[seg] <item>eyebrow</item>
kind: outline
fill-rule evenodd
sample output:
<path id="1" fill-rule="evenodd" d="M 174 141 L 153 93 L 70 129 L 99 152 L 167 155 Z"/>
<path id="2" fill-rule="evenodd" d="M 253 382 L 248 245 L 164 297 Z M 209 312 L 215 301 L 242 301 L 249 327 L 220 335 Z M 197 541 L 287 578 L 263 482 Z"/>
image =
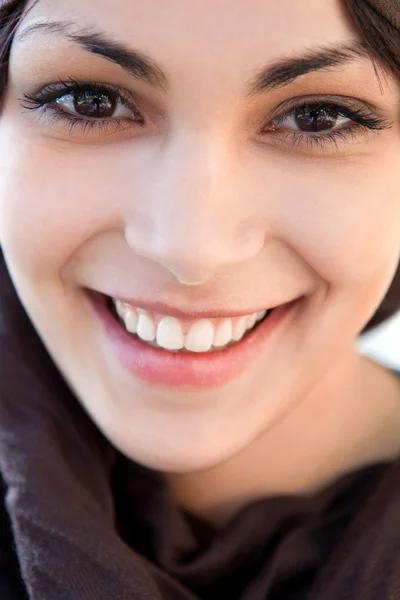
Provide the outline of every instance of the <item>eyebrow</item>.
<path id="1" fill-rule="evenodd" d="M 36 23 L 27 27 L 15 38 L 21 41 L 30 35 L 37 32 L 60 34 L 89 52 L 100 56 L 119 65 L 130 74 L 156 88 L 163 90 L 168 89 L 169 85 L 168 77 L 161 67 L 150 57 L 111 38 L 107 33 L 89 28 L 78 30 L 74 21 L 48 21 Z M 248 84 L 248 96 L 255 96 L 270 90 L 288 85 L 298 78 L 312 72 L 342 67 L 360 58 L 371 58 L 365 45 L 360 40 L 353 43 L 323 46 L 305 51 L 299 56 L 283 58 L 265 67 L 252 76 Z"/>

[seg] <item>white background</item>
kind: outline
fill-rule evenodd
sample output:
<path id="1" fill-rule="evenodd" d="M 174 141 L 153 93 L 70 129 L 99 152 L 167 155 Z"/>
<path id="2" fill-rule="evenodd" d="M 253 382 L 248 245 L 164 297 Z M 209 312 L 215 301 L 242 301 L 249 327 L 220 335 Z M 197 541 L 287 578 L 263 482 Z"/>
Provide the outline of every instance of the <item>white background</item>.
<path id="1" fill-rule="evenodd" d="M 357 345 L 359 352 L 388 367 L 400 370 L 400 311 L 393 317 L 369 332 L 358 338 Z"/>

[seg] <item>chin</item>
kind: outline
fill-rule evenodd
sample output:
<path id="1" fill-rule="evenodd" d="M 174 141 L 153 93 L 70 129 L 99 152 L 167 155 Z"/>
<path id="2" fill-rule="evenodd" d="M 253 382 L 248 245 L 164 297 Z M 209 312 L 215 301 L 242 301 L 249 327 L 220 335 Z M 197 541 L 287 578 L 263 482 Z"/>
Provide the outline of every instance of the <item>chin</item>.
<path id="1" fill-rule="evenodd" d="M 136 444 L 132 444 L 132 436 L 123 439 L 119 436 L 105 435 L 111 444 L 129 459 L 147 468 L 166 473 L 191 473 L 198 471 L 210 469 L 228 460 L 240 451 L 242 447 L 238 445 L 237 440 L 231 440 L 231 444 L 224 437 L 224 447 L 217 443 L 213 445 L 200 439 L 197 444 L 180 444 L 176 435 L 171 436 L 171 440 L 135 440 Z"/>

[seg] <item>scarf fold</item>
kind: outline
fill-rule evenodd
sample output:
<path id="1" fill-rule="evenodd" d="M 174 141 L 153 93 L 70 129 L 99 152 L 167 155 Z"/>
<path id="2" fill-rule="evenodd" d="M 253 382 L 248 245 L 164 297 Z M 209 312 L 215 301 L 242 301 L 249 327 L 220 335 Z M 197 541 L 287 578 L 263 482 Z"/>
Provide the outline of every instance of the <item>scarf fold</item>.
<path id="1" fill-rule="evenodd" d="M 9 599 L 50 600 L 219 600 L 336 600 L 343 598 L 362 600 L 400 600 L 400 463 L 371 465 L 344 477 L 313 497 L 264 498 L 250 503 L 233 516 L 220 531 L 174 504 L 161 473 L 148 469 L 123 456 L 104 438 L 76 399 L 46 352 L 16 296 L 4 264 L 0 259 L 0 472 L 5 491 L 3 518 L 7 519 L 10 531 L 0 538 L 0 568 L 12 551 L 7 545 L 11 533 L 23 584 Z"/>

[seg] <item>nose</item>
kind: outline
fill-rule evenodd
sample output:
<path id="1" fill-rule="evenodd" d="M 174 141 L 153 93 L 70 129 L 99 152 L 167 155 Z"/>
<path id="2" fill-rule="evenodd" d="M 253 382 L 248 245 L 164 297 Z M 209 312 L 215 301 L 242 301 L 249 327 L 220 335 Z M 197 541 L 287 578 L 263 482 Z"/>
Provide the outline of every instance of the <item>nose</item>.
<path id="1" fill-rule="evenodd" d="M 241 168 L 225 140 L 199 134 L 195 136 L 182 135 L 164 147 L 152 160 L 146 176 L 142 173 L 139 198 L 131 199 L 133 207 L 125 228 L 125 238 L 135 254 L 157 263 L 170 271 L 180 283 L 187 285 L 201 285 L 235 265 L 251 260 L 259 253 L 264 243 L 263 233 L 252 205 L 248 200 L 243 186 L 245 169 Z"/>

